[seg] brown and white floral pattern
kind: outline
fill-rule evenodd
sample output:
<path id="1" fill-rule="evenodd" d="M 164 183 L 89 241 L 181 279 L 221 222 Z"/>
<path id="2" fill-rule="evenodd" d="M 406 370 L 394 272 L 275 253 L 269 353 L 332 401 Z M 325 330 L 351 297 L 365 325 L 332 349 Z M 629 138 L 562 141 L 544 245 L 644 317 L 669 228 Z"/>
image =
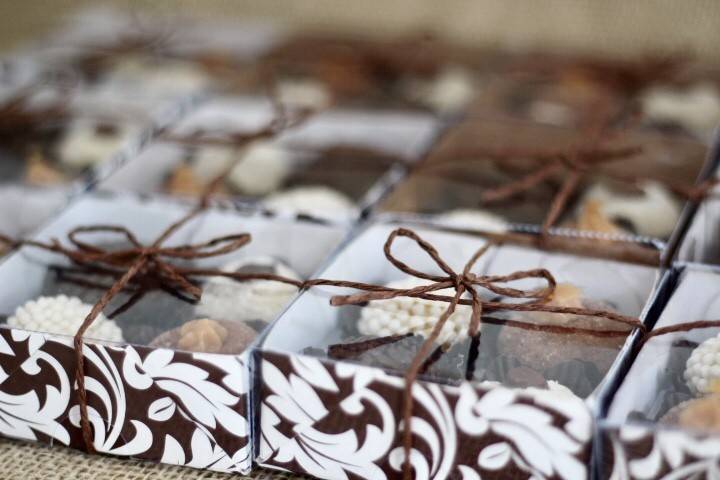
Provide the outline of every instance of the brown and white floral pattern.
<path id="1" fill-rule="evenodd" d="M 248 383 L 244 356 L 197 354 L 142 347 L 86 343 L 84 350 L 89 413 L 95 449 L 103 453 L 134 457 L 199 468 L 228 472 L 247 472 L 251 464 L 247 402 Z M 75 358 L 71 338 L 50 336 L 0 327 L 0 434 L 8 437 L 60 444 L 83 449 L 79 410 L 74 383 Z"/>
<path id="2" fill-rule="evenodd" d="M 381 479 L 400 477 L 404 460 L 401 407 L 404 383 L 402 378 L 388 374 L 380 369 L 344 363 L 337 363 L 299 355 L 260 352 L 260 431 L 258 461 L 262 465 L 333 480 L 354 478 Z M 415 406 L 412 426 L 414 437 L 411 459 L 416 479 L 462 478 L 469 480 L 508 478 L 584 480 L 588 478 L 592 432 L 592 416 L 583 401 L 570 395 L 541 390 L 521 391 L 500 387 L 486 387 L 465 383 L 457 387 L 427 382 L 415 382 L 413 393 Z"/>
<path id="3" fill-rule="evenodd" d="M 640 425 L 625 425 L 618 428 L 608 428 L 603 430 L 603 446 L 601 462 L 601 478 L 615 480 L 669 480 L 692 479 L 720 479 L 720 436 L 693 434 L 672 428 L 659 428 L 655 429 Z"/>

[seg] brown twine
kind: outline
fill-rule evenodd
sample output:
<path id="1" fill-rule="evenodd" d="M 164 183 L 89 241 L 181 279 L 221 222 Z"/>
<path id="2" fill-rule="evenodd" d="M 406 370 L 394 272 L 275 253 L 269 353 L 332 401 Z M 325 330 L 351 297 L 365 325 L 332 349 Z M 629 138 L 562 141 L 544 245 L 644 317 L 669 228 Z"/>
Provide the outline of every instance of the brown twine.
<path id="1" fill-rule="evenodd" d="M 639 348 L 645 345 L 649 340 L 658 336 L 666 335 L 671 333 L 686 332 L 696 329 L 720 327 L 720 320 L 697 320 L 699 321 L 686 322 L 661 328 L 655 329 L 643 335 L 638 347 Z"/>
<path id="2" fill-rule="evenodd" d="M 414 404 L 412 388 L 428 357 L 431 353 L 443 327 L 458 305 L 472 305 L 471 318 L 467 334 L 471 338 L 477 337 L 483 313 L 487 311 L 514 311 L 559 313 L 602 318 L 646 331 L 639 319 L 601 310 L 547 305 L 556 287 L 556 281 L 549 271 L 541 268 L 516 272 L 505 275 L 478 275 L 470 272 L 478 260 L 494 243 L 489 243 L 478 249 L 465 265 L 461 273 L 455 272 L 440 256 L 436 249 L 412 230 L 400 228 L 391 233 L 384 245 L 384 255 L 395 267 L 406 274 L 430 281 L 428 285 L 404 289 L 396 289 L 383 286 L 353 282 L 332 281 L 319 279 L 306 282 L 304 286 L 329 285 L 348 287 L 363 290 L 361 294 L 333 296 L 330 304 L 336 306 L 355 304 L 363 304 L 370 301 L 404 297 L 412 297 L 446 302 L 449 306 L 438 319 L 432 330 L 419 349 L 405 373 L 405 384 L 403 404 L 403 447 L 405 455 L 403 467 L 403 477 L 408 480 L 412 477 L 410 458 L 413 439 L 411 424 Z M 408 238 L 415 242 L 434 262 L 444 274 L 440 275 L 422 272 L 397 259 L 392 252 L 392 245 L 398 237 Z M 529 299 L 523 303 L 509 303 L 481 300 L 476 287 L 483 288 L 496 294 L 515 299 Z M 546 282 L 544 287 L 532 290 L 525 290 L 503 286 L 507 283 L 524 279 L 537 279 Z M 533 325 L 532 329 L 571 333 L 569 329 L 548 325 Z M 456 292 L 451 296 L 432 293 L 450 288 Z M 470 299 L 461 298 L 466 293 L 470 295 Z"/>

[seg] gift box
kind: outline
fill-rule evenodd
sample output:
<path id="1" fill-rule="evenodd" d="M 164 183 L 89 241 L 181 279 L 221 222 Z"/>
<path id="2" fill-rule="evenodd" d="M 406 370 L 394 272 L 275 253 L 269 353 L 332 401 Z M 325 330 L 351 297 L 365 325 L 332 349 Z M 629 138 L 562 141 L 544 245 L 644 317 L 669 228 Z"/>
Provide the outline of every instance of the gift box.
<path id="1" fill-rule="evenodd" d="M 253 76 L 251 62 L 282 38 L 282 29 L 262 22 L 240 21 L 202 20 L 175 13 L 164 15 L 142 15 L 105 7 L 82 9 L 64 20 L 58 29 L 24 48 L 25 55 L 56 70 L 70 72 L 80 81 L 95 88 L 119 88 L 131 94 L 140 91 L 155 97 L 183 96 L 208 91 L 232 91 L 238 84 L 245 85 Z"/>
<path id="2" fill-rule="evenodd" d="M 707 178 L 717 161 L 702 143 L 683 137 L 670 137 L 650 130 L 634 128 L 607 131 L 594 137 L 582 129 L 560 127 L 509 119 L 484 119 L 474 118 L 451 128 L 422 164 L 392 191 L 377 210 L 392 218 L 415 219 L 470 229 L 495 232 L 536 232 L 551 230 L 586 238 L 635 241 L 662 249 L 676 242 L 693 211 L 687 201 L 706 194 Z"/>
<path id="3" fill-rule="evenodd" d="M 0 105 L 0 195 L 9 204 L 18 208 L 7 209 L 0 218 L 0 233 L 16 238 L 27 235 L 67 204 L 73 197 L 113 171 L 138 152 L 156 131 L 181 114 L 186 106 L 158 102 L 147 104 L 133 111 L 130 100 L 120 105 L 120 96 L 109 102 L 108 98 L 60 82 L 34 80 L 27 84 L 3 84 Z"/>
<path id="4" fill-rule="evenodd" d="M 720 77 L 715 67 L 681 55 L 659 55 L 636 58 L 615 58 L 604 56 L 576 56 L 547 52 L 535 52 L 531 54 L 517 54 L 504 65 L 497 77 L 482 88 L 469 109 L 469 116 L 519 119 L 553 125 L 578 128 L 590 126 L 597 119 L 598 109 L 614 111 L 618 117 L 616 121 L 637 116 L 644 127 L 668 133 L 686 135 L 708 143 L 713 140 L 713 133 L 720 122 Z"/>
<path id="5" fill-rule="evenodd" d="M 186 216 L 192 209 L 162 200 L 141 200 L 129 195 L 83 196 L 46 227 L 33 240 L 1 263 L 0 274 L 9 280 L 0 294 L 0 307 L 4 320 L 0 328 L 0 358 L 1 434 L 8 437 L 224 472 L 246 472 L 251 466 L 249 395 L 249 348 L 262 331 L 297 293 L 297 286 L 324 262 L 346 235 L 343 229 L 304 222 L 270 220 L 214 208 Z M 81 338 L 83 364 L 79 363 L 73 337 L 95 303 L 102 306 L 105 298 L 109 301 Z M 253 280 L 236 283 L 234 274 Z M 266 280 L 278 276 L 291 283 Z M 156 240 L 161 233 L 168 235 L 163 243 Z M 111 285 L 120 285 L 111 296 Z"/>
<path id="6" fill-rule="evenodd" d="M 685 478 L 711 476 L 715 473 L 720 438 L 717 433 L 714 354 L 719 325 L 716 321 L 720 308 L 717 301 L 720 273 L 715 267 L 687 264 L 680 264 L 665 276 L 654 301 L 653 329 L 645 340 L 627 373 L 614 389 L 609 389 L 603 401 L 603 417 L 599 424 L 601 440 L 598 458 L 599 478 L 626 478 L 630 479 Z"/>
<path id="7" fill-rule="evenodd" d="M 290 104 L 321 108 L 332 104 L 346 107 L 414 109 L 451 117 L 463 113 L 474 99 L 477 90 L 484 87 L 507 59 L 501 52 L 458 45 L 436 38 L 431 35 L 413 34 L 391 38 L 376 38 L 347 34 L 327 34 L 306 32 L 290 36 L 260 57 L 257 66 L 259 80 L 271 76 L 276 82 L 280 98 Z M 261 82 L 255 88 L 263 87 Z"/>
<path id="8" fill-rule="evenodd" d="M 439 130 L 439 124 L 431 116 L 400 112 L 376 112 L 341 110 L 329 110 L 313 114 L 288 129 L 265 135 L 267 126 L 272 124 L 275 113 L 269 100 L 250 97 L 222 97 L 209 99 L 167 131 L 159 140 L 100 185 L 102 189 L 163 193 L 187 198 L 198 197 L 219 175 L 227 174 L 216 190 L 216 196 L 249 207 L 259 206 L 275 214 L 289 216 L 300 215 L 345 222 L 354 220 L 369 209 L 386 190 L 389 184 L 399 179 L 406 167 L 419 159 Z"/>
<path id="9" fill-rule="evenodd" d="M 437 281 L 436 287 L 461 282 L 472 282 L 484 304 L 479 337 L 467 335 L 471 314 L 469 303 L 459 305 L 441 328 L 412 385 L 411 462 L 415 478 L 589 478 L 593 422 L 592 407 L 629 348 L 628 333 L 633 323 L 617 323 L 565 308 L 569 305 L 640 317 L 658 274 L 655 268 L 548 252 L 505 244 L 491 244 L 477 235 L 451 233 L 430 227 L 414 228 L 414 235 L 394 224 L 373 223 L 352 240 L 320 274 L 321 279 L 299 297 L 275 323 L 256 351 L 257 462 L 261 466 L 324 478 L 400 478 L 404 463 L 405 375 L 415 362 L 421 345 L 455 294 L 452 288 L 431 291 L 446 301 L 423 298 L 418 287 Z M 558 283 L 552 295 L 539 302 L 545 307 L 554 306 L 554 313 L 511 311 L 533 295 L 549 276 Z M 328 280 L 360 282 L 377 297 L 356 297 L 357 305 L 339 307 L 338 294 L 354 293 L 353 284 L 338 284 Z M 476 276 L 460 275 L 469 259 L 484 245 L 490 245 L 470 271 Z M 398 289 L 406 293 L 397 297 L 392 292 Z M 502 313 L 498 303 L 511 310 Z"/>

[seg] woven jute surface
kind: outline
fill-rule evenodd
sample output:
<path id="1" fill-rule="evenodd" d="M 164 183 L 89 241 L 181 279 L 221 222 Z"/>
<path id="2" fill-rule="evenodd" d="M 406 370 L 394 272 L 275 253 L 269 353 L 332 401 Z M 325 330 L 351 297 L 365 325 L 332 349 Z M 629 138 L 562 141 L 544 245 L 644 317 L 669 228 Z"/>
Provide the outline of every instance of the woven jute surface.
<path id="1" fill-rule="evenodd" d="M 176 467 L 129 459 L 85 454 L 65 447 L 50 447 L 32 443 L 1 439 L 0 444 L 0 479 L 5 480 L 159 480 L 241 480 L 249 478 L 257 480 L 303 480 L 303 477 L 297 477 L 262 469 L 255 469 L 248 478 L 235 474 L 223 474 L 187 468 Z"/>

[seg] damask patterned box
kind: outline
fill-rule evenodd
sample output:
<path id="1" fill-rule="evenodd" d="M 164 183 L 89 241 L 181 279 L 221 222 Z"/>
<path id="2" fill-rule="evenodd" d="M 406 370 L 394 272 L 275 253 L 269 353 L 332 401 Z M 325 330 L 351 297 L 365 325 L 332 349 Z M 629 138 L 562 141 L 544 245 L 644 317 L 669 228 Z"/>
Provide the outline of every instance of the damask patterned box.
<path id="1" fill-rule="evenodd" d="M 613 396 L 609 394 L 615 389 L 609 389 L 603 404 L 604 415 L 599 424 L 602 441 L 598 443 L 598 470 L 602 479 L 641 479 L 712 478 L 717 475 L 717 464 L 720 453 L 718 383 L 720 376 L 717 335 L 720 330 L 716 323 L 710 328 L 701 324 L 686 325 L 681 331 L 671 331 L 682 324 L 700 321 L 715 321 L 720 319 L 720 271 L 715 267 L 687 264 L 680 265 L 667 273 L 659 289 L 654 311 L 648 315 L 650 321 L 657 319 L 653 331 L 666 333 L 649 338 L 643 346 Z"/>
<path id="2" fill-rule="evenodd" d="M 641 317 L 658 273 L 654 268 L 541 251 L 507 244 L 491 246 L 463 280 L 492 289 L 477 288 L 485 309 L 478 342 L 466 336 L 470 313 L 468 304 L 459 305 L 442 328 L 433 352 L 423 361 L 418 380 L 412 384 L 412 463 L 416 478 L 559 478 L 576 480 L 590 478 L 594 399 L 628 353 L 627 326 L 596 317 L 566 315 L 561 309 L 568 306 Z M 400 478 L 404 461 L 403 430 L 404 377 L 423 340 L 442 313 L 447 303 L 391 294 L 437 281 L 449 286 L 476 251 L 487 243 L 482 237 L 456 234 L 425 227 L 413 230 L 433 247 L 446 266 L 441 267 L 394 224 L 374 223 L 348 244 L 319 276 L 325 280 L 344 280 L 379 285 L 381 299 L 357 298 L 361 305 L 331 306 L 330 300 L 357 290 L 325 285 L 310 288 L 277 320 L 256 352 L 257 462 L 262 466 L 330 479 L 361 478 Z M 553 294 L 539 303 L 559 307 L 556 313 L 498 312 L 494 306 L 523 303 L 551 276 L 558 282 Z M 396 269 L 383 254 L 383 245 L 392 233 L 396 235 L 388 251 L 405 270 Z M 525 270 L 519 281 L 502 284 L 502 276 Z M 409 277 L 409 268 L 427 279 Z M 453 296 L 452 289 L 433 292 Z M 520 290 L 501 290 L 500 285 Z"/>
<path id="3" fill-rule="evenodd" d="M 0 399 L 0 435 L 85 449 L 76 361 L 73 336 L 96 302 L 111 285 L 138 265 L 138 249 L 147 252 L 132 281 L 119 291 L 83 336 L 84 380 L 92 445 L 97 452 L 227 472 L 246 472 L 251 466 L 250 423 L 247 403 L 249 346 L 298 291 L 295 285 L 259 279 L 238 283 L 230 275 L 278 275 L 295 281 L 310 276 L 336 248 L 345 236 L 344 230 L 306 222 L 270 220 L 218 209 L 205 210 L 192 217 L 151 252 L 143 249 L 191 210 L 174 203 L 120 195 L 83 197 L 37 235 L 38 245 L 26 246 L 8 257 L 0 267 L 5 286 L 0 293 Z M 198 285 L 204 291 L 199 301 L 191 301 Z"/>
<path id="4" fill-rule="evenodd" d="M 231 202 L 248 207 L 259 206 L 275 215 L 312 217 L 327 220 L 350 222 L 357 219 L 370 208 L 387 189 L 388 184 L 398 180 L 406 167 L 418 161 L 440 130 L 439 122 L 429 115 L 399 111 L 327 110 L 315 113 L 291 127 L 271 135 L 261 136 L 269 125 L 280 120 L 269 101 L 261 97 L 212 97 L 207 99 L 164 134 L 144 152 L 100 185 L 102 189 L 117 191 L 153 192 L 188 198 L 197 197 L 220 173 L 229 172 L 216 190 L 215 201 Z M 291 123 L 295 114 L 288 112 Z"/>

